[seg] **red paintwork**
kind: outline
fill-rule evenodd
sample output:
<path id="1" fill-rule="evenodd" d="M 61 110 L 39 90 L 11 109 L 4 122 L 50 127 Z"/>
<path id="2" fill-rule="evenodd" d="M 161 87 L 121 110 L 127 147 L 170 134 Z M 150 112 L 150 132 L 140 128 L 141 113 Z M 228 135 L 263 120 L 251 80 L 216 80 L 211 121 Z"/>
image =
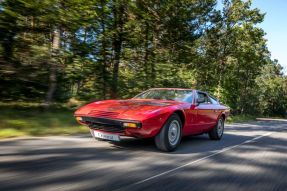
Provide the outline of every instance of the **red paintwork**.
<path id="1" fill-rule="evenodd" d="M 97 101 L 86 105 L 80 108 L 75 112 L 74 116 L 80 116 L 99 117 L 111 119 L 130 120 L 138 121 L 142 123 L 142 127 L 137 129 L 130 128 L 126 128 L 124 133 L 120 133 L 120 135 L 144 138 L 153 137 L 157 135 L 170 115 L 176 112 L 180 112 L 184 118 L 183 127 L 183 136 L 190 135 L 200 134 L 208 131 L 216 125 L 218 119 L 222 116 L 226 118 L 229 114 L 229 108 L 220 104 L 205 104 L 195 105 L 195 96 L 194 97 L 193 103 L 180 102 L 176 101 L 165 100 L 143 99 L 112 100 Z M 181 89 L 177 88 L 164 88 L 167 89 Z M 196 90 L 193 90 L 194 95 L 196 94 Z"/>

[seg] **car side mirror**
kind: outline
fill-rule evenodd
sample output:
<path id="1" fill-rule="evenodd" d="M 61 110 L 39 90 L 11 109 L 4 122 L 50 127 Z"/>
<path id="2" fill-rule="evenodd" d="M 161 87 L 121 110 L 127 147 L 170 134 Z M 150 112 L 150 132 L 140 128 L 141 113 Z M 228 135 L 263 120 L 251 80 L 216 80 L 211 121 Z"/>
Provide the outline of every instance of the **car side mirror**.
<path id="1" fill-rule="evenodd" d="M 205 98 L 201 97 L 202 98 L 197 98 L 196 102 L 197 100 L 197 105 L 201 104 L 199 103 L 204 103 L 205 102 Z"/>

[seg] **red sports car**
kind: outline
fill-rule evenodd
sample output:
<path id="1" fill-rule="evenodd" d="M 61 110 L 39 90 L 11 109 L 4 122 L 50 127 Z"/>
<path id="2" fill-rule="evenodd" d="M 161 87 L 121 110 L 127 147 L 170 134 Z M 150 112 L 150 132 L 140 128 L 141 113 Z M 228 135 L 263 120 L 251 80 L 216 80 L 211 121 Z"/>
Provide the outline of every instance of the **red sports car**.
<path id="1" fill-rule="evenodd" d="M 147 138 L 154 137 L 155 143 L 160 150 L 167 151 L 172 151 L 176 149 L 180 142 L 182 136 L 192 135 L 196 135 L 204 133 L 208 133 L 210 139 L 216 140 L 220 140 L 223 134 L 224 128 L 224 122 L 229 114 L 229 108 L 221 104 L 213 97 L 204 92 L 190 89 L 172 88 L 154 88 L 143 92 L 131 99 L 123 100 L 107 100 L 94 102 L 86 105 L 78 109 L 74 114 L 78 122 L 88 126 L 93 137 L 103 139 L 114 141 L 120 141 L 121 136 L 126 136 L 140 138 Z"/>

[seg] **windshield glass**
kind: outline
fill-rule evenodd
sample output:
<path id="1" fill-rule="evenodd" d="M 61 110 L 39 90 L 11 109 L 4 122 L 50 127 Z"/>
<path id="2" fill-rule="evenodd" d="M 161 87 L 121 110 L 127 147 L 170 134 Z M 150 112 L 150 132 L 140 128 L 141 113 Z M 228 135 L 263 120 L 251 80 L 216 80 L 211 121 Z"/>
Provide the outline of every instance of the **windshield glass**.
<path id="1" fill-rule="evenodd" d="M 133 98 L 136 99 L 150 99 L 169 100 L 180 101 L 185 102 L 192 103 L 192 90 L 176 90 L 158 89 L 152 89 L 138 95 Z"/>

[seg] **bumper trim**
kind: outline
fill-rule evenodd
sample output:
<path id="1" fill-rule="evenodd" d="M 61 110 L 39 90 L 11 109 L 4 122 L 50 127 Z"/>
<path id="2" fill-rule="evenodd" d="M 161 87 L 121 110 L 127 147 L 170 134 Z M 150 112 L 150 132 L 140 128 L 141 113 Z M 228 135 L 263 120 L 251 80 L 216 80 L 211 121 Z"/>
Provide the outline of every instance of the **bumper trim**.
<path id="1" fill-rule="evenodd" d="M 137 124 L 137 128 L 141 128 L 142 124 L 138 121 L 130 120 L 114 119 L 110 119 L 97 117 L 81 116 L 82 118 L 82 122 L 87 125 L 91 128 L 95 130 L 99 130 L 109 132 L 121 133 L 125 132 L 125 129 L 127 128 L 124 128 L 123 123 L 135 123 Z"/>

